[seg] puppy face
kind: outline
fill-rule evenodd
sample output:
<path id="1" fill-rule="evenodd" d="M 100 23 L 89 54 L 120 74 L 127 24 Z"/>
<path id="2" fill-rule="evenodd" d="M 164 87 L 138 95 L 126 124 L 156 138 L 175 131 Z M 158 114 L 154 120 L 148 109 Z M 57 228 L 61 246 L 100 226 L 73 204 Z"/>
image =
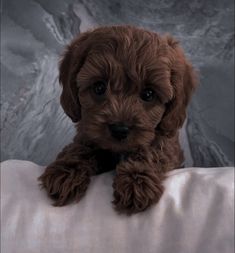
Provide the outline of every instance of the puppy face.
<path id="1" fill-rule="evenodd" d="M 148 69 L 148 65 L 157 66 L 157 64 L 153 64 L 150 59 L 138 59 L 138 53 L 144 54 L 149 52 L 146 48 L 138 52 L 136 46 L 132 44 L 129 49 L 119 48 L 116 53 L 111 43 L 111 48 L 102 52 L 91 51 L 77 76 L 77 80 L 78 94 L 81 107 L 81 115 L 80 128 L 83 134 L 103 148 L 119 151 L 132 149 L 141 145 L 146 145 L 151 143 L 155 136 L 155 129 L 160 121 L 165 110 L 165 105 L 172 97 L 173 93 L 173 89 L 166 77 L 162 76 L 161 78 L 166 80 L 159 80 L 161 76 L 155 76 L 158 69 Z M 126 51 L 125 55 L 119 53 L 119 51 Z M 164 82 L 164 89 L 161 88 L 161 82 Z M 125 46 L 120 43 L 119 47 Z"/>
<path id="2" fill-rule="evenodd" d="M 149 32 L 138 28 L 127 26 L 117 26 L 100 28 L 83 34 L 73 41 L 67 50 L 60 66 L 60 80 L 63 86 L 61 102 L 64 109 L 74 122 L 79 122 L 79 132 L 86 139 L 95 143 L 102 148 L 118 152 L 132 150 L 141 146 L 150 145 L 152 141 L 160 135 L 173 136 L 177 130 L 184 122 L 186 106 L 194 86 L 194 80 L 191 67 L 187 62 L 177 43 L 170 37 L 160 37 L 155 33 Z"/>

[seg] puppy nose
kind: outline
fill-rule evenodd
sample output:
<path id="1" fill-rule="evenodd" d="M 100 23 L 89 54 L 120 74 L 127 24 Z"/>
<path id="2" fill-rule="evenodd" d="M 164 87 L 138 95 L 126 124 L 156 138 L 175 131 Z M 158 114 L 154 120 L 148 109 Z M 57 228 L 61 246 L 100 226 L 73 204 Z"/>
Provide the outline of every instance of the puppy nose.
<path id="1" fill-rule="evenodd" d="M 112 136 L 117 139 L 120 140 L 126 139 L 129 133 L 129 127 L 122 123 L 117 123 L 115 124 L 110 124 L 109 127 L 110 131 Z"/>

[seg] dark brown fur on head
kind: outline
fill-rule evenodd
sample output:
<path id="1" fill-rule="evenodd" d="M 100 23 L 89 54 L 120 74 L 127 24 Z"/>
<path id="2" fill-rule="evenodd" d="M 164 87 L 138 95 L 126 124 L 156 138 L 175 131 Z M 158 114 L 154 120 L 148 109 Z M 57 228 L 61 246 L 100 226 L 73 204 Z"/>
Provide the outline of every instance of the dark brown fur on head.
<path id="1" fill-rule="evenodd" d="M 170 36 L 161 37 L 155 33 L 128 26 L 116 26 L 99 28 L 81 35 L 68 47 L 60 66 L 60 81 L 63 87 L 63 92 L 61 98 L 61 103 L 65 111 L 75 123 L 79 121 L 79 132 L 101 147 L 118 151 L 124 148 L 128 149 L 149 144 L 160 135 L 173 136 L 182 125 L 186 115 L 186 107 L 194 87 L 194 78 L 191 65 L 187 62 L 181 49 L 176 41 Z M 117 142 L 111 137 L 107 125 L 117 122 L 123 122 L 131 127 L 131 132 L 125 142 Z M 94 83 L 101 80 L 105 81 L 108 87 L 105 96 L 99 97 L 94 95 L 91 88 Z M 140 97 L 140 93 L 146 87 L 150 87 L 157 93 L 153 102 L 144 102 Z"/>
<path id="2" fill-rule="evenodd" d="M 77 125 L 78 132 L 73 145 L 88 143 L 97 149 L 107 150 L 111 152 L 120 153 L 131 152 L 132 156 L 120 169 L 122 176 L 115 178 L 114 187 L 121 187 L 123 181 L 123 168 L 127 168 L 129 177 L 131 172 L 135 175 L 139 169 L 135 163 L 144 162 L 138 166 L 148 167 L 145 171 L 152 170 L 151 173 L 147 173 L 152 181 L 159 185 L 157 174 L 161 178 L 162 172 L 178 167 L 182 161 L 182 155 L 178 142 L 178 130 L 182 125 L 186 116 L 186 108 L 195 87 L 195 76 L 191 65 L 186 59 L 183 52 L 178 43 L 169 35 L 161 36 L 156 33 L 130 26 L 113 26 L 99 28 L 80 34 L 68 47 L 61 61 L 59 79 L 63 89 L 61 97 L 61 104 L 66 113 Z M 133 211 L 143 210 L 152 203 L 142 204 L 124 203 L 120 188 L 115 190 L 116 205 L 120 211 L 123 206 Z M 127 137 L 121 141 L 114 138 L 110 132 L 110 125 L 121 123 L 128 127 L 130 131 Z M 153 99 L 149 101 L 144 101 L 141 96 L 145 89 L 151 89 L 154 93 Z M 105 93 L 101 95 L 94 94 L 94 85 L 101 82 L 105 85 Z M 138 157 L 141 152 L 141 159 L 137 158 L 137 162 L 133 157 Z M 78 168 L 80 160 L 85 158 L 78 157 Z M 95 161 L 91 166 L 97 167 Z M 159 198 L 154 196 L 152 202 Z M 129 182 L 135 182 L 131 178 Z M 45 189 L 49 187 L 44 184 Z M 171 151 L 175 153 L 170 155 Z"/>

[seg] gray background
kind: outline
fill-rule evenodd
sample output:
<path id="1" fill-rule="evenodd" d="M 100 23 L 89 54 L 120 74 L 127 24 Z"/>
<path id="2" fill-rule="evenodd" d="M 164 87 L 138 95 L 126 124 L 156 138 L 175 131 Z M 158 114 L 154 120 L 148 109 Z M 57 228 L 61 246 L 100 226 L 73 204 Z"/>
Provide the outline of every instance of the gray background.
<path id="1" fill-rule="evenodd" d="M 64 46 L 77 34 L 85 30 L 99 25 L 120 24 L 131 24 L 141 26 L 162 33 L 168 32 L 174 35 L 181 43 L 186 53 L 200 73 L 200 84 L 189 109 L 188 119 L 182 132 L 182 140 L 186 153 L 186 166 L 221 166 L 234 164 L 234 33 L 234 5 L 233 0 L 181 0 L 154 0 L 120 0 L 102 0 L 98 1 L 92 0 L 63 1 L 59 0 L 4 0 L 2 6 L 1 51 L 1 159 L 23 159 L 30 160 L 43 165 L 52 161 L 65 144 L 71 140 L 74 133 L 73 125 L 63 112 L 59 104 L 59 97 L 61 89 L 58 83 L 58 60 Z"/>

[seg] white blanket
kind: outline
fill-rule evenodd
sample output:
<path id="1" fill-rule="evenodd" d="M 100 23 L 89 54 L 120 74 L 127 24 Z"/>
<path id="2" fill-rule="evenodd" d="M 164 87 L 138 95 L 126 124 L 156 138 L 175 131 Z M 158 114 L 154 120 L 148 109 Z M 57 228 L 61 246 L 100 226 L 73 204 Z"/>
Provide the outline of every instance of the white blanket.
<path id="1" fill-rule="evenodd" d="M 45 192 L 39 189 L 37 178 L 45 169 L 35 164 L 27 161 L 12 160 L 1 163 L 1 212 L 2 216 L 1 227 L 1 253 L 8 253 L 147 253 L 234 253 L 234 168 L 190 168 L 171 171 L 165 183 L 166 190 L 159 203 L 143 213 L 136 214 L 131 216 L 119 215 L 114 211 L 111 204 L 112 196 L 112 181 L 113 173 L 106 173 L 93 178 L 87 193 L 81 202 L 63 207 L 53 207 Z"/>

